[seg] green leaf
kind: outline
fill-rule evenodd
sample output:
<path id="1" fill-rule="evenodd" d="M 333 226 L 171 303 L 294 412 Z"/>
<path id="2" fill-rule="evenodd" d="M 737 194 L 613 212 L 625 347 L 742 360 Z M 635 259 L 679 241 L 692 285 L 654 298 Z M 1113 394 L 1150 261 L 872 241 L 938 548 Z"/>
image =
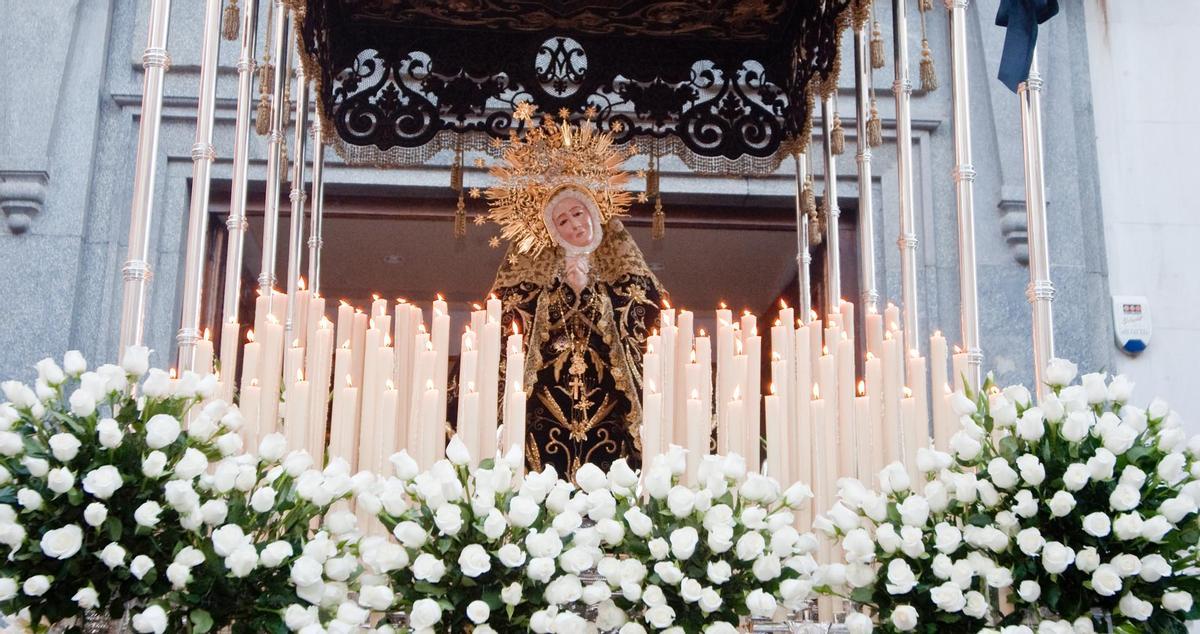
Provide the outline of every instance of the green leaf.
<path id="1" fill-rule="evenodd" d="M 190 612 L 189 617 L 191 624 L 191 632 L 194 634 L 202 634 L 211 630 L 213 623 L 213 619 L 209 612 L 202 609 L 195 609 Z"/>

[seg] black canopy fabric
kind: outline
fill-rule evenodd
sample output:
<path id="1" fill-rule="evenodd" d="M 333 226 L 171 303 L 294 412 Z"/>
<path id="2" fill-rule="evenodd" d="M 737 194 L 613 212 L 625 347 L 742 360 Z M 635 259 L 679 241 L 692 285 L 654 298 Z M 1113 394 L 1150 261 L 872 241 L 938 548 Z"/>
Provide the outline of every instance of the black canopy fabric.
<path id="1" fill-rule="evenodd" d="M 319 105 L 328 140 L 350 162 L 392 165 L 420 163 L 445 148 L 485 149 L 523 128 L 511 115 L 515 104 L 529 100 L 544 114 L 582 116 L 587 112 L 621 143 L 636 142 L 645 153 L 674 153 L 699 172 L 768 172 L 809 136 L 813 98 L 830 90 L 836 76 L 841 28 L 866 19 L 866 0 L 287 0 L 300 15 L 306 72 L 318 79 Z"/>

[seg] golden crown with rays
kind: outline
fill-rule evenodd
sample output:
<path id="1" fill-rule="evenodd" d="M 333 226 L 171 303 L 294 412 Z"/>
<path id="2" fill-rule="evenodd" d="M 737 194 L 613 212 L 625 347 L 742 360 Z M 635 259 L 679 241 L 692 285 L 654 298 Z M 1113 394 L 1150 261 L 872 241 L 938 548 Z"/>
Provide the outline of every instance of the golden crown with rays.
<path id="1" fill-rule="evenodd" d="M 543 212 L 553 196 L 567 186 L 589 193 L 596 204 L 602 224 L 625 214 L 636 197 L 624 187 L 631 176 L 620 166 L 636 152 L 633 147 L 622 149 L 615 146 L 611 134 L 599 131 L 593 121 L 595 109 L 589 107 L 579 125 L 571 122 L 568 111 L 562 109 L 557 120 L 548 115 L 543 116 L 540 125 L 533 126 L 521 137 L 511 130 L 507 146 L 503 150 L 500 163 L 489 169 L 497 184 L 486 190 L 489 207 L 488 217 L 500 227 L 502 237 L 515 245 L 518 253 L 537 257 L 543 250 L 553 247 L 555 242 L 543 218 Z M 535 107 L 529 102 L 520 102 L 514 109 L 514 119 L 533 124 Z M 503 142 L 495 138 L 493 145 L 499 148 Z M 615 122 L 613 130 L 620 132 L 620 122 Z M 493 239 L 492 246 L 498 246 L 498 240 Z"/>

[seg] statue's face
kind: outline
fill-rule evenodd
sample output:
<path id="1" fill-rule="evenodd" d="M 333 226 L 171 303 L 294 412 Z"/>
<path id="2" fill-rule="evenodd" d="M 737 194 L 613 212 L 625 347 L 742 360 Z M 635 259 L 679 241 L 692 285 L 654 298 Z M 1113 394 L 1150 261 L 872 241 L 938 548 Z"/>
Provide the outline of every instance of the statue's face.
<path id="1" fill-rule="evenodd" d="M 551 216 L 552 226 L 565 243 L 582 248 L 587 246 L 592 242 L 594 235 L 593 219 L 587 208 L 577 200 L 567 199 L 553 210 Z"/>

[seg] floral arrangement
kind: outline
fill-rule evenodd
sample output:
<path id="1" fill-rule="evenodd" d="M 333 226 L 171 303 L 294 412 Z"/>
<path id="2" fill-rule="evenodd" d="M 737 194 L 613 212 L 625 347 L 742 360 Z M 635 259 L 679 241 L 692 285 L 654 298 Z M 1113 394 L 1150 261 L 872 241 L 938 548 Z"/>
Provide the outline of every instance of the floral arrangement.
<path id="1" fill-rule="evenodd" d="M 920 471 L 928 477 L 921 490 L 915 489 L 908 472 L 900 462 L 890 464 L 879 475 L 880 491 L 868 490 L 860 481 L 848 478 L 839 481 L 839 499 L 829 511 L 814 522 L 814 528 L 840 541 L 846 562 L 844 574 L 836 575 L 845 582 L 819 588 L 870 608 L 879 621 L 879 629 L 886 632 L 977 632 L 987 624 L 993 608 L 988 596 L 995 590 L 1011 586 L 1011 573 L 994 559 L 996 549 L 1007 547 L 1008 535 L 986 531 L 978 540 L 964 538 L 975 527 L 963 525 L 969 503 L 979 496 L 975 481 L 952 467 L 951 455 L 922 448 L 918 461 Z M 862 634 L 873 630 L 872 620 L 864 613 L 851 613 L 845 621 L 851 634 Z"/>
<path id="2" fill-rule="evenodd" d="M 0 551 L 8 557 L 0 566 L 0 609 L 23 628 L 39 630 L 86 612 L 130 617 L 133 630 L 160 634 L 168 629 L 201 632 L 233 625 L 236 632 L 282 630 L 284 609 L 300 597 L 314 598 L 310 588 L 298 587 L 289 579 L 289 565 L 306 546 L 311 523 L 334 502 L 348 496 L 351 481 L 344 463 L 332 464 L 324 473 L 310 469 L 313 460 L 304 452 L 287 453 L 282 434 L 267 435 L 256 455 L 242 454 L 241 417 L 236 408 L 212 398 L 216 379 L 185 372 L 177 381 L 158 369 L 147 369 L 147 350 L 130 348 L 121 366 L 104 365 L 91 372 L 79 352 L 67 352 L 61 367 L 51 358 L 37 363 L 38 378 L 32 387 L 11 380 L 1 386 L 7 401 L 0 408 Z"/>
<path id="3" fill-rule="evenodd" d="M 680 484 L 687 468 L 686 451 L 673 445 L 668 453 L 657 457 L 643 478 L 644 491 L 639 491 L 639 475 L 619 460 L 606 476 L 599 469 L 586 467 L 578 471 L 577 480 L 582 491 L 616 500 L 594 519 L 606 551 L 597 568 L 606 585 L 588 587 L 598 605 L 597 628 L 631 634 L 661 630 L 716 633 L 734 632 L 751 618 L 782 620 L 787 613 L 797 610 L 809 599 L 817 566 L 812 556 L 817 543 L 811 534 L 800 534 L 794 527 L 793 511 L 802 508 L 813 495 L 806 485 L 797 484 L 782 493 L 778 482 L 758 474 L 747 474 L 744 459 L 738 455 L 702 457 L 697 466 L 696 486 Z"/>
<path id="4" fill-rule="evenodd" d="M 523 630 L 538 632 L 579 632 L 586 622 L 579 614 L 563 609 L 585 598 L 580 575 L 595 566 L 600 556 L 601 531 L 582 527 L 585 515 L 594 519 L 613 512 L 614 504 L 609 492 L 586 492 L 561 479 L 551 466 L 541 472 L 518 476 L 524 458 L 517 449 L 472 469 L 470 453 L 456 435 L 447 446 L 446 457 L 423 473 L 404 450 L 390 458 L 396 474 L 357 498 L 358 504 L 374 510 L 397 542 L 375 541 L 362 549 L 364 566 L 369 574 L 360 593 L 376 593 L 382 598 L 372 607 L 386 609 L 384 598 L 395 594 L 394 607 L 407 613 L 410 627 L 417 632 L 461 632 L 471 628 L 477 634 Z"/>
<path id="5" fill-rule="evenodd" d="M 1184 621 L 1200 617 L 1194 599 L 1200 589 L 1196 572 L 1200 490 L 1200 439 L 1188 440 L 1177 415 L 1160 399 L 1143 409 L 1129 404 L 1133 386 L 1125 377 L 1090 373 L 1073 385 L 1078 369 L 1067 360 L 1052 360 L 1044 373 L 1049 388 L 1035 406 L 1028 391 L 1018 386 L 1000 390 L 988 383 L 980 394 L 959 396 L 955 407 L 963 417 L 963 429 L 951 440 L 959 463 L 976 477 L 979 494 L 972 502 L 965 522 L 977 535 L 1003 533 L 1012 545 L 996 550 L 999 564 L 1012 573 L 1015 612 L 1003 619 L 1003 625 L 1057 620 L 1059 630 L 1091 631 L 1096 610 L 1110 618 L 1120 632 L 1187 632 Z"/>

